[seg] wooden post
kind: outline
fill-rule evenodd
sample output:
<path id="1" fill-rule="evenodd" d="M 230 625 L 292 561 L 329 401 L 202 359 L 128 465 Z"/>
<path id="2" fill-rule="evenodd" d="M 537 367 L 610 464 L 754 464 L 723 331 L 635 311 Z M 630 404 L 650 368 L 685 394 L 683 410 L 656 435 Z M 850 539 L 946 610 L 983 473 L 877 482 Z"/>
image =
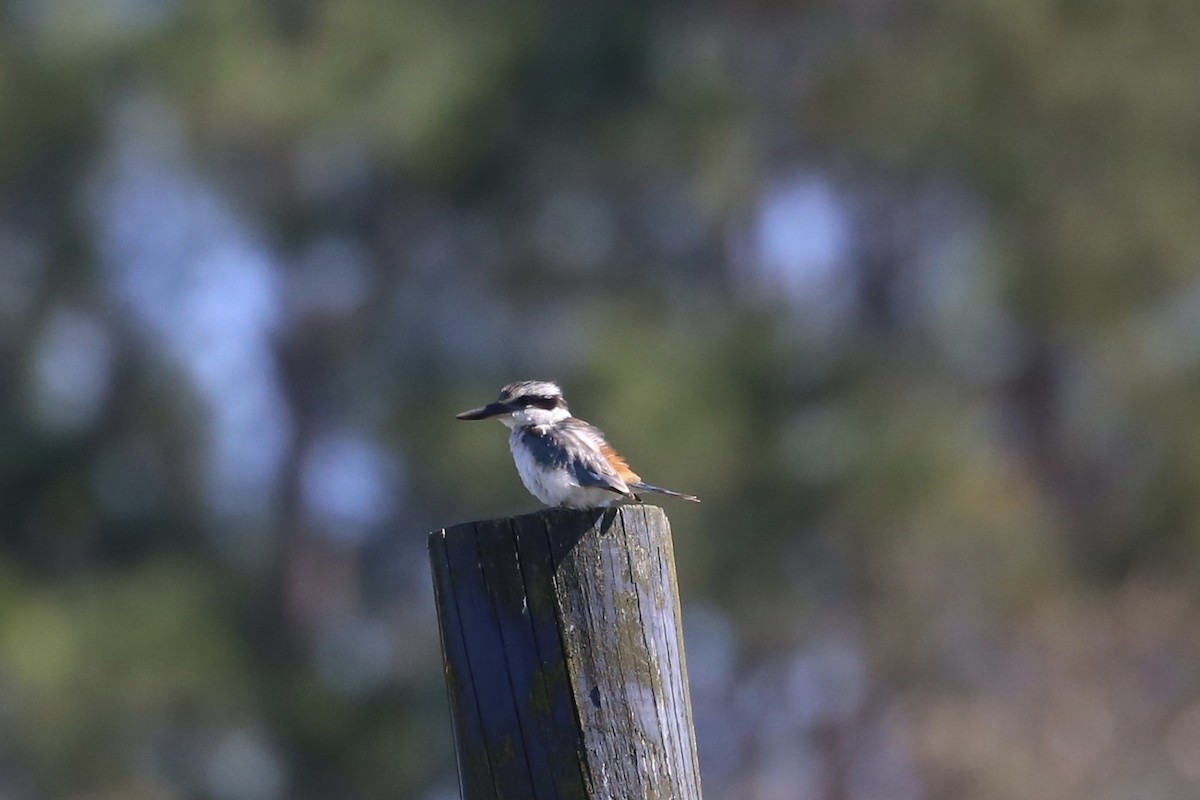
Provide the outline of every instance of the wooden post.
<path id="1" fill-rule="evenodd" d="M 669 523 L 663 510 L 655 506 L 627 505 L 616 508 L 581 511 L 553 509 L 520 517 L 464 524 L 429 534 L 429 547 L 463 800 L 532 800 L 582 798 L 589 800 L 699 800 L 701 796 Z"/>

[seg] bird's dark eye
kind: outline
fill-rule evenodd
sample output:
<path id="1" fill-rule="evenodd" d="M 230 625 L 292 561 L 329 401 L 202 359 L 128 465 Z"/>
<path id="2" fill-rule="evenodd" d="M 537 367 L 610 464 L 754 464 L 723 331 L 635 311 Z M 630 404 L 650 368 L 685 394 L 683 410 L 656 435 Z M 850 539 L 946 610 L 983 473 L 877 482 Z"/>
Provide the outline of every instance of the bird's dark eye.
<path id="1" fill-rule="evenodd" d="M 526 395 L 514 399 L 512 403 L 517 406 L 523 408 L 533 407 L 546 410 L 554 409 L 559 405 L 560 399 L 556 396 L 536 396 Z"/>
<path id="2" fill-rule="evenodd" d="M 533 407 L 548 410 L 558 407 L 561 403 L 560 397 L 554 396 L 541 396 L 523 395 L 507 401 L 510 405 L 520 408 L 526 408 Z"/>

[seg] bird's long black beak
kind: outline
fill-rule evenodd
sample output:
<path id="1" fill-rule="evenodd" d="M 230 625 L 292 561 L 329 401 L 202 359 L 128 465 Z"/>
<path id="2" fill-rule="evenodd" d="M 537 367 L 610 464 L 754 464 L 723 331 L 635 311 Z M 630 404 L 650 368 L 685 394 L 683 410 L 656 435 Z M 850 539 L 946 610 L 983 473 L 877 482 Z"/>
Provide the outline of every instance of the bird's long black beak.
<path id="1" fill-rule="evenodd" d="M 462 420 L 477 420 L 489 418 L 509 413 L 511 409 L 507 404 L 500 402 L 494 402 L 486 406 L 462 412 L 456 415 L 456 418 Z"/>

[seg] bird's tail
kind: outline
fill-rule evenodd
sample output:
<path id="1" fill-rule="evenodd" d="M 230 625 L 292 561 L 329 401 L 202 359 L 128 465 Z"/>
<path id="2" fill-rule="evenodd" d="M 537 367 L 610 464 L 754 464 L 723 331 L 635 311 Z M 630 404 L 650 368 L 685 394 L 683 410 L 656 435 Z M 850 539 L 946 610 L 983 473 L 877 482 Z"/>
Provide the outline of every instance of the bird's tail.
<path id="1" fill-rule="evenodd" d="M 674 497 L 693 502 L 700 503 L 699 497 L 674 491 L 642 482 L 637 483 L 630 485 L 631 490 L 652 492 Z"/>

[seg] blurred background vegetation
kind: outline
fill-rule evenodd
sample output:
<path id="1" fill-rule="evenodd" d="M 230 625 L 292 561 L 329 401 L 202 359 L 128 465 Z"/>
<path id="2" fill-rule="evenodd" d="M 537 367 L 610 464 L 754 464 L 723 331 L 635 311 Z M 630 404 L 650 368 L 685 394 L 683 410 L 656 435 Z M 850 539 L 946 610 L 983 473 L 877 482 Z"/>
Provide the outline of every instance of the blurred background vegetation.
<path id="1" fill-rule="evenodd" d="M 512 470 L 502 428 L 453 420 L 515 378 L 559 379 L 577 413 L 600 425 L 648 479 L 702 495 L 704 505 L 672 504 L 705 794 L 746 800 L 1191 799 L 1200 793 L 1200 170 L 1200 7 L 1190 0 L 882 0 L 721 3 L 343 0 L 0 0 L 0 511 L 0 799 L 443 800 L 458 796 L 424 543 L 428 529 L 536 509 Z"/>

